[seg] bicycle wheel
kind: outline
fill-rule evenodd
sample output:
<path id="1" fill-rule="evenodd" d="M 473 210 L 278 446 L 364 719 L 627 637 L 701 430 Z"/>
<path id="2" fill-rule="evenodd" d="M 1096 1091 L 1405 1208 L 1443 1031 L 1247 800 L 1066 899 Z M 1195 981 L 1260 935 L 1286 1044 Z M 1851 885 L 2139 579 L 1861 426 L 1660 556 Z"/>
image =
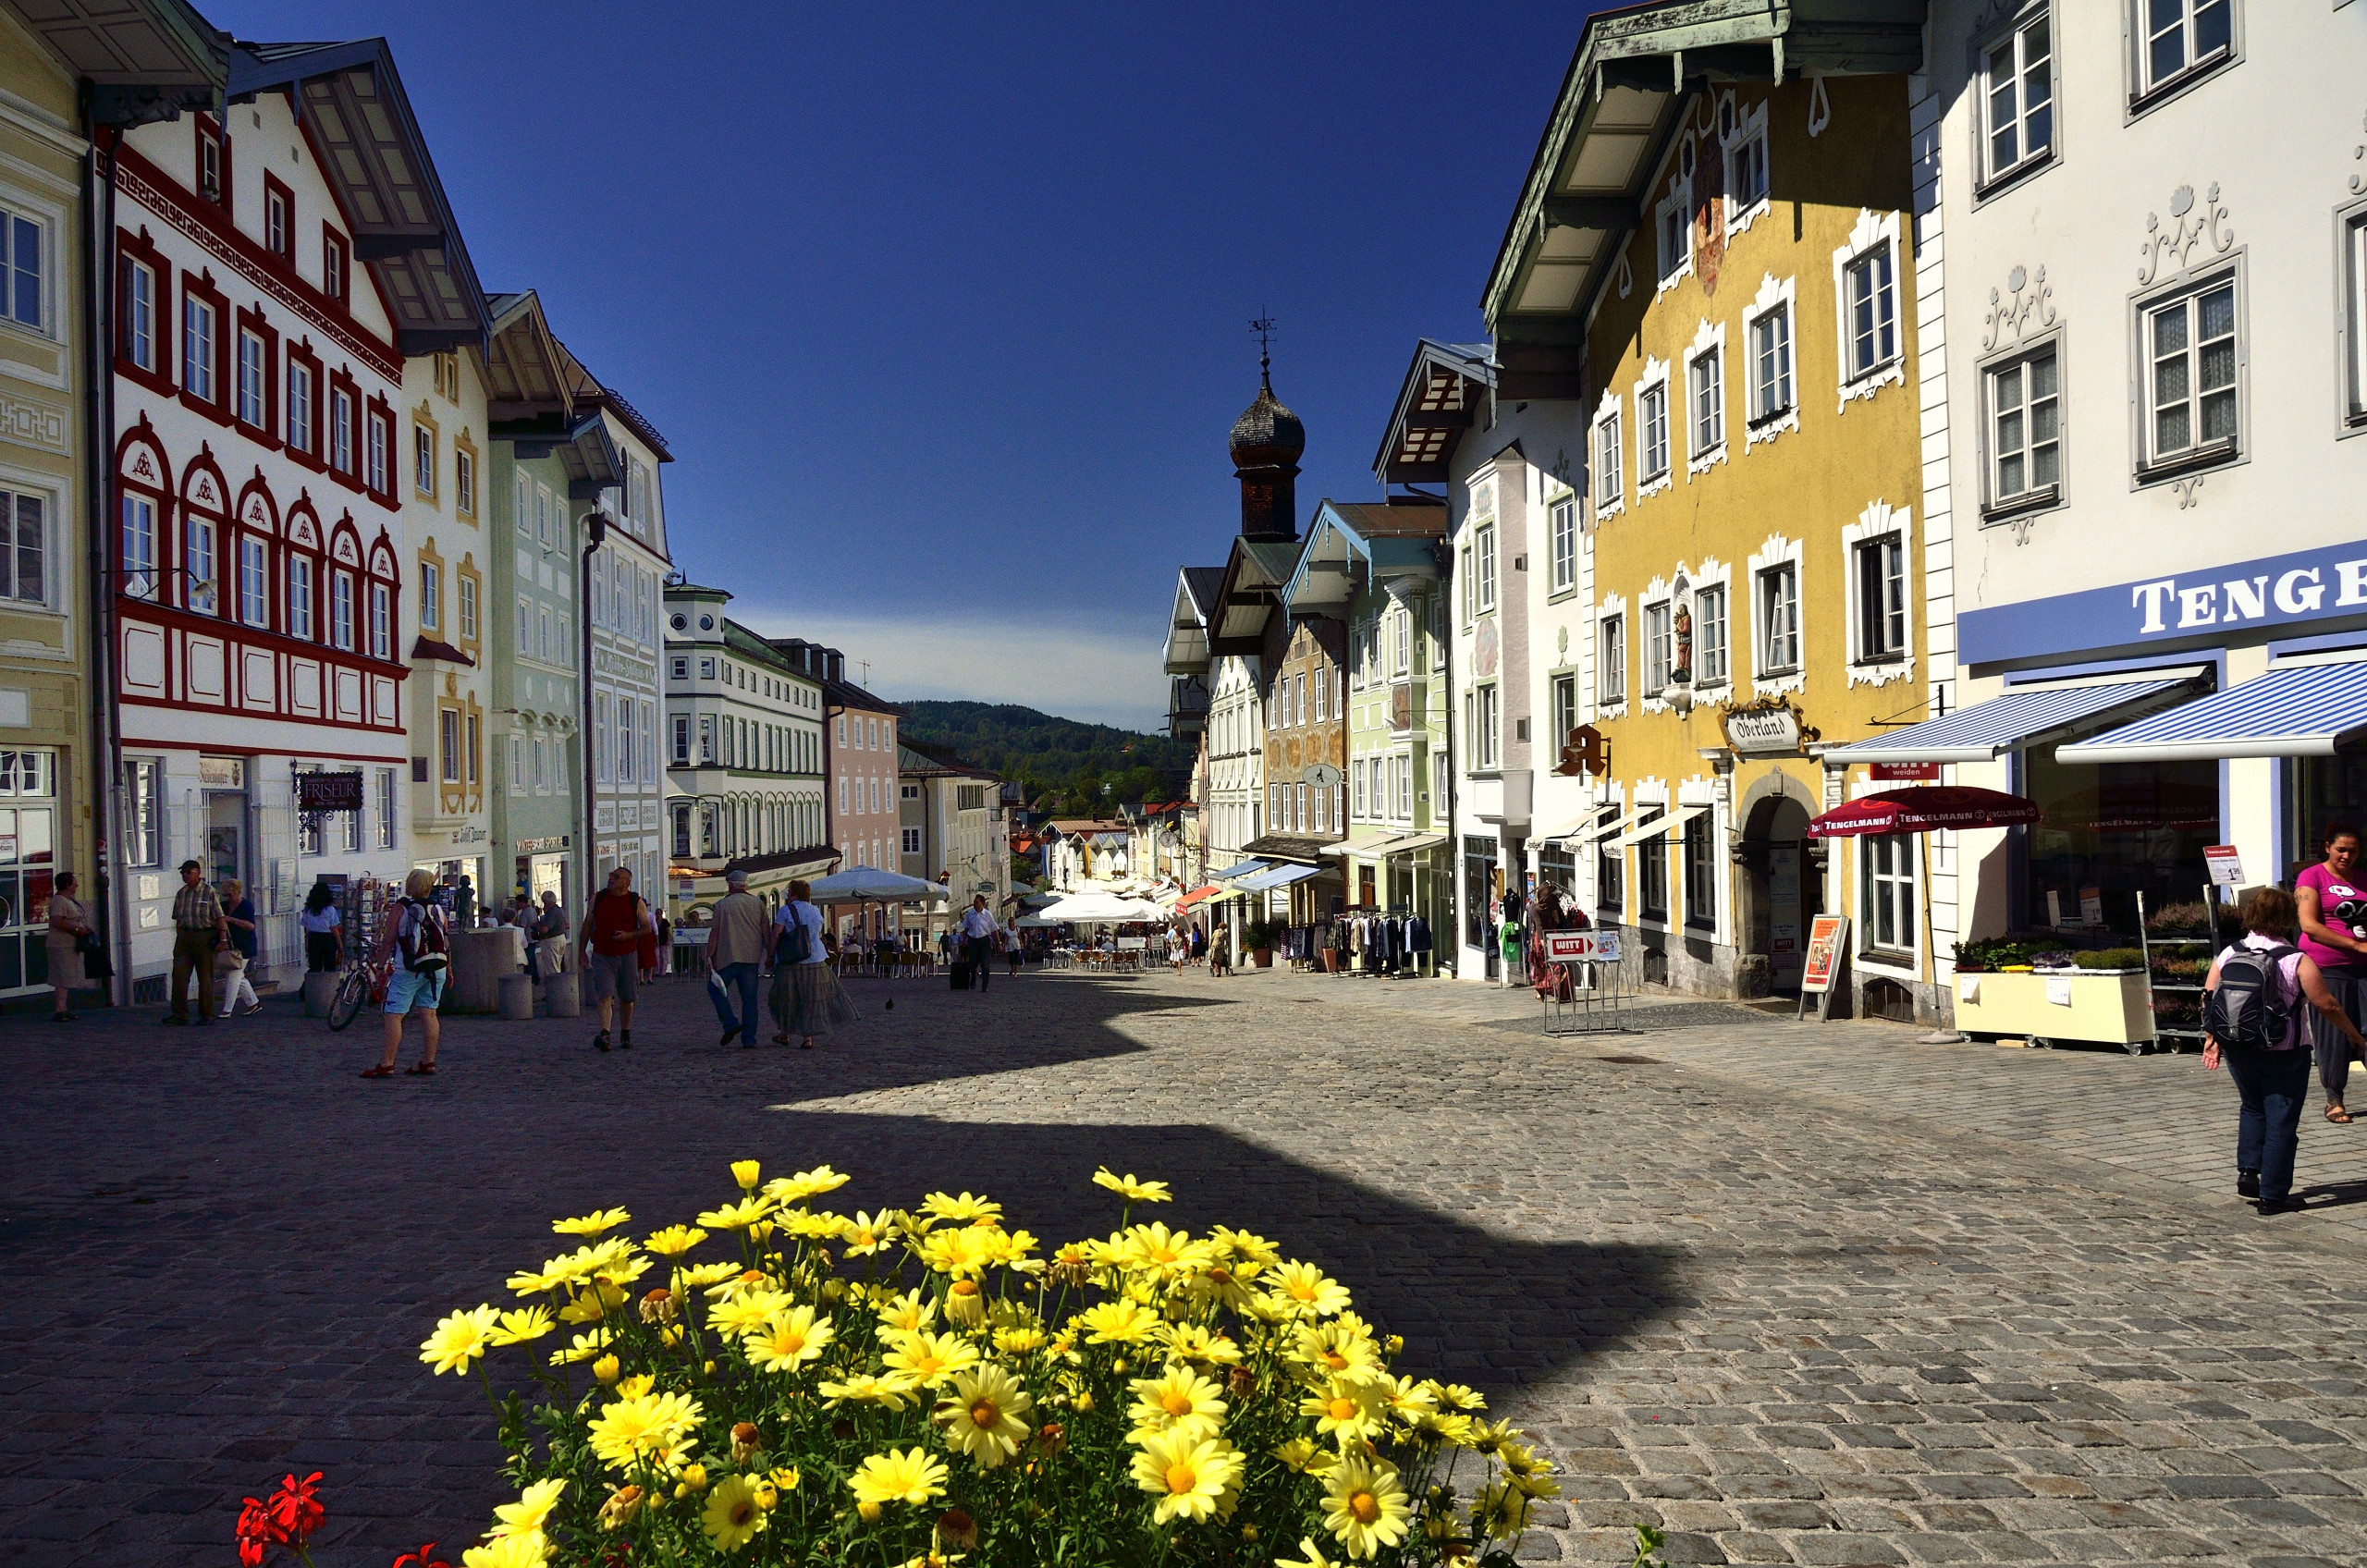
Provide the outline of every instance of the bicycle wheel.
<path id="1" fill-rule="evenodd" d="M 328 1026 L 332 1032 L 342 1031 L 358 1016 L 370 986 L 366 970 L 357 968 L 348 972 L 331 1002 L 327 1014 Z"/>

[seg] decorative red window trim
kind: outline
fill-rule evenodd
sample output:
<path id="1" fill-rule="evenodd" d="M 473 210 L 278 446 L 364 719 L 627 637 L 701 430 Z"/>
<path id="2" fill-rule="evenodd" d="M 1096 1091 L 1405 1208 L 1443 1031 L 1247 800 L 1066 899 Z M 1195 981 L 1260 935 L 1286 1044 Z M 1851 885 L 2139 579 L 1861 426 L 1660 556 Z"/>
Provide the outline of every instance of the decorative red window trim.
<path id="1" fill-rule="evenodd" d="M 292 190 L 274 174 L 266 171 L 264 176 L 264 197 L 262 226 L 264 251 L 277 257 L 292 270 L 294 263 L 294 229 L 296 207 Z M 272 242 L 272 217 L 275 200 L 279 203 L 280 223 L 277 245 Z"/>
<path id="2" fill-rule="evenodd" d="M 249 425 L 242 416 L 235 378 L 231 390 L 231 414 L 240 433 L 257 444 L 272 449 L 279 447 L 279 335 L 260 310 L 242 309 L 237 312 L 234 336 L 251 332 L 260 339 L 263 352 L 261 368 L 264 423 L 260 426 Z M 233 378 L 240 365 L 242 345 L 234 343 Z"/>
<path id="3" fill-rule="evenodd" d="M 213 524 L 215 606 L 211 611 L 197 610 L 189 598 L 194 580 L 184 571 L 175 573 L 171 591 L 155 601 L 173 605 L 193 614 L 227 620 L 234 619 L 228 606 L 235 590 L 232 557 L 235 529 L 229 510 L 230 490 L 209 445 L 202 445 L 198 455 L 183 465 L 175 513 L 171 566 L 187 569 L 190 565 L 190 531 L 193 521 L 201 520 Z M 210 505 L 193 497 L 191 492 L 202 475 L 210 475 L 217 501 Z"/>
<path id="4" fill-rule="evenodd" d="M 199 113 L 193 116 L 194 141 L 195 195 L 217 206 L 227 217 L 232 211 L 231 142 L 226 129 L 209 115 Z M 207 152 L 210 143 L 214 153 L 216 188 L 211 194 L 204 189 Z"/>
<path id="5" fill-rule="evenodd" d="M 287 374 L 300 365 L 310 372 L 312 386 L 312 446 L 308 448 L 296 445 L 291 411 L 283 398 L 278 424 L 287 436 L 282 451 L 296 465 L 317 472 L 326 469 L 328 403 L 328 383 L 322 361 L 307 337 L 285 346 L 285 367 L 278 385 L 284 395 Z"/>
<path id="6" fill-rule="evenodd" d="M 177 374 L 185 367 L 187 350 L 186 333 L 187 305 L 192 299 L 211 305 L 214 314 L 213 350 L 215 399 L 206 400 L 183 386 L 178 395 L 183 404 L 219 424 L 230 425 L 230 339 L 233 335 L 233 317 L 227 298 L 215 284 L 210 269 L 194 276 L 185 271 L 181 276 L 181 299 L 176 312 L 175 364 Z"/>
<path id="7" fill-rule="evenodd" d="M 325 469 L 336 482 L 349 489 L 362 491 L 363 398 L 357 381 L 347 368 L 341 366 L 328 376 L 326 394 L 323 398 L 323 435 L 322 457 Z M 345 423 L 350 465 L 342 469 L 335 466 L 335 443 L 330 426 L 337 392 L 346 395 L 349 411 Z"/>
<path id="8" fill-rule="evenodd" d="M 280 593 L 287 607 L 286 634 L 302 646 L 330 648 L 329 606 L 331 563 L 327 554 L 328 535 L 307 492 L 301 492 L 287 509 L 283 521 L 284 557 L 280 571 Z M 303 559 L 313 567 L 312 633 L 309 639 L 299 635 L 294 625 L 292 594 L 289 590 L 294 560 Z M 312 541 L 308 544 L 304 537 L 308 524 Z"/>
<path id="9" fill-rule="evenodd" d="M 333 304 L 340 312 L 350 314 L 351 295 L 352 262 L 350 241 L 332 225 L 324 222 L 323 226 L 324 277 L 323 298 Z"/>
<path id="10" fill-rule="evenodd" d="M 395 510 L 400 508 L 399 474 L 402 455 L 398 446 L 399 428 L 392 404 L 382 395 L 374 394 L 368 398 L 362 417 L 362 430 L 364 445 L 357 449 L 357 461 L 362 466 L 364 491 L 382 507 Z M 386 433 L 386 459 L 383 476 L 386 487 L 382 490 L 369 490 L 366 479 L 368 460 L 366 444 L 372 416 L 382 418 Z"/>
<path id="11" fill-rule="evenodd" d="M 119 257 L 116 316 L 115 370 L 119 374 L 167 398 L 176 396 L 174 349 L 178 337 L 175 325 L 178 297 L 174 287 L 175 271 L 144 225 L 136 235 L 118 227 L 116 237 Z M 136 263 L 147 266 L 155 282 L 152 297 L 151 351 L 155 362 L 153 369 L 141 366 L 129 356 L 132 265 Z"/>
<path id="12" fill-rule="evenodd" d="M 173 466 L 144 410 L 132 428 L 125 432 L 117 444 L 113 479 L 110 570 L 116 577 L 118 597 L 133 604 L 156 603 L 166 591 L 162 573 L 173 564 L 171 542 L 175 535 L 176 489 Z M 132 591 L 121 573 L 123 498 L 129 494 L 148 500 L 154 513 L 151 552 L 159 575 L 145 595 Z M 134 476 L 133 447 L 143 447 L 153 458 L 156 478 L 147 482 Z"/>

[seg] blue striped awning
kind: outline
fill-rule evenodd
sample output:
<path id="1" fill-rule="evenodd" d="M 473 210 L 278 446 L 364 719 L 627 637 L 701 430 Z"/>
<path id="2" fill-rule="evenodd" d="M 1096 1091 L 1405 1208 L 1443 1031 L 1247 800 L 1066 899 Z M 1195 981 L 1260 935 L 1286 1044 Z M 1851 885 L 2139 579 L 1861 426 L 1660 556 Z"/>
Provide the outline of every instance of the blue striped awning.
<path id="1" fill-rule="evenodd" d="M 2014 691 L 1946 716 L 1826 752 L 1827 763 L 1988 762 L 2022 747 L 2055 738 L 2123 711 L 2131 711 L 2188 682 L 2188 676 L 2084 686 Z"/>
<path id="2" fill-rule="evenodd" d="M 2056 751 L 2059 761 L 2082 763 L 2155 762 L 2248 757 L 2330 755 L 2349 743 L 2367 739 L 2367 662 L 2274 668 L 2254 679 Z"/>
<path id="3" fill-rule="evenodd" d="M 1270 864 L 1263 860 L 1250 859 L 1236 864 L 1221 871 L 1210 873 L 1211 881 L 1222 881 L 1236 878 L 1267 869 Z"/>
<path id="4" fill-rule="evenodd" d="M 1243 891 L 1264 891 L 1286 886 L 1317 875 L 1319 867 L 1287 864 L 1273 867 L 1243 879 L 1235 885 Z"/>

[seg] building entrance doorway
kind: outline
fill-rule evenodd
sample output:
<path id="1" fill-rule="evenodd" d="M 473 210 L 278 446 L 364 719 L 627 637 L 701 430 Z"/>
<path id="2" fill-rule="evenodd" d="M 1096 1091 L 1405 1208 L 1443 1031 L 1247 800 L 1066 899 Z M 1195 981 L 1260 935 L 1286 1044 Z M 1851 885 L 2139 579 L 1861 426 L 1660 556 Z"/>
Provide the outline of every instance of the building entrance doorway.
<path id="1" fill-rule="evenodd" d="M 1804 831 L 1811 818 L 1805 798 L 1781 794 L 1760 800 L 1750 810 L 1744 827 L 1745 891 L 1748 906 L 1743 932 L 1748 951 L 1764 958 L 1771 992 L 1797 997 L 1801 981 L 1809 927 L 1821 907 L 1821 880 L 1812 873 Z"/>

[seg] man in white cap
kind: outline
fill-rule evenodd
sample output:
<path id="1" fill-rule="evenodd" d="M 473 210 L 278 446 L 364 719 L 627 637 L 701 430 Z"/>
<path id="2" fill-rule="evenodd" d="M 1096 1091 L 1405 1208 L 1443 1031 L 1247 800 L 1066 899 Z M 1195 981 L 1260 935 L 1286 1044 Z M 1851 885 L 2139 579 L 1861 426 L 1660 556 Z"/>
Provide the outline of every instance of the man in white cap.
<path id="1" fill-rule="evenodd" d="M 764 904 L 746 890 L 746 871 L 733 867 L 726 873 L 727 894 L 714 908 L 707 949 L 708 971 L 707 990 L 724 1030 L 719 1044 L 729 1046 L 738 1037 L 745 1047 L 755 1046 L 759 979 L 768 935 L 768 921 Z M 741 1001 L 736 1016 L 731 1002 L 731 991 L 736 987 Z"/>

